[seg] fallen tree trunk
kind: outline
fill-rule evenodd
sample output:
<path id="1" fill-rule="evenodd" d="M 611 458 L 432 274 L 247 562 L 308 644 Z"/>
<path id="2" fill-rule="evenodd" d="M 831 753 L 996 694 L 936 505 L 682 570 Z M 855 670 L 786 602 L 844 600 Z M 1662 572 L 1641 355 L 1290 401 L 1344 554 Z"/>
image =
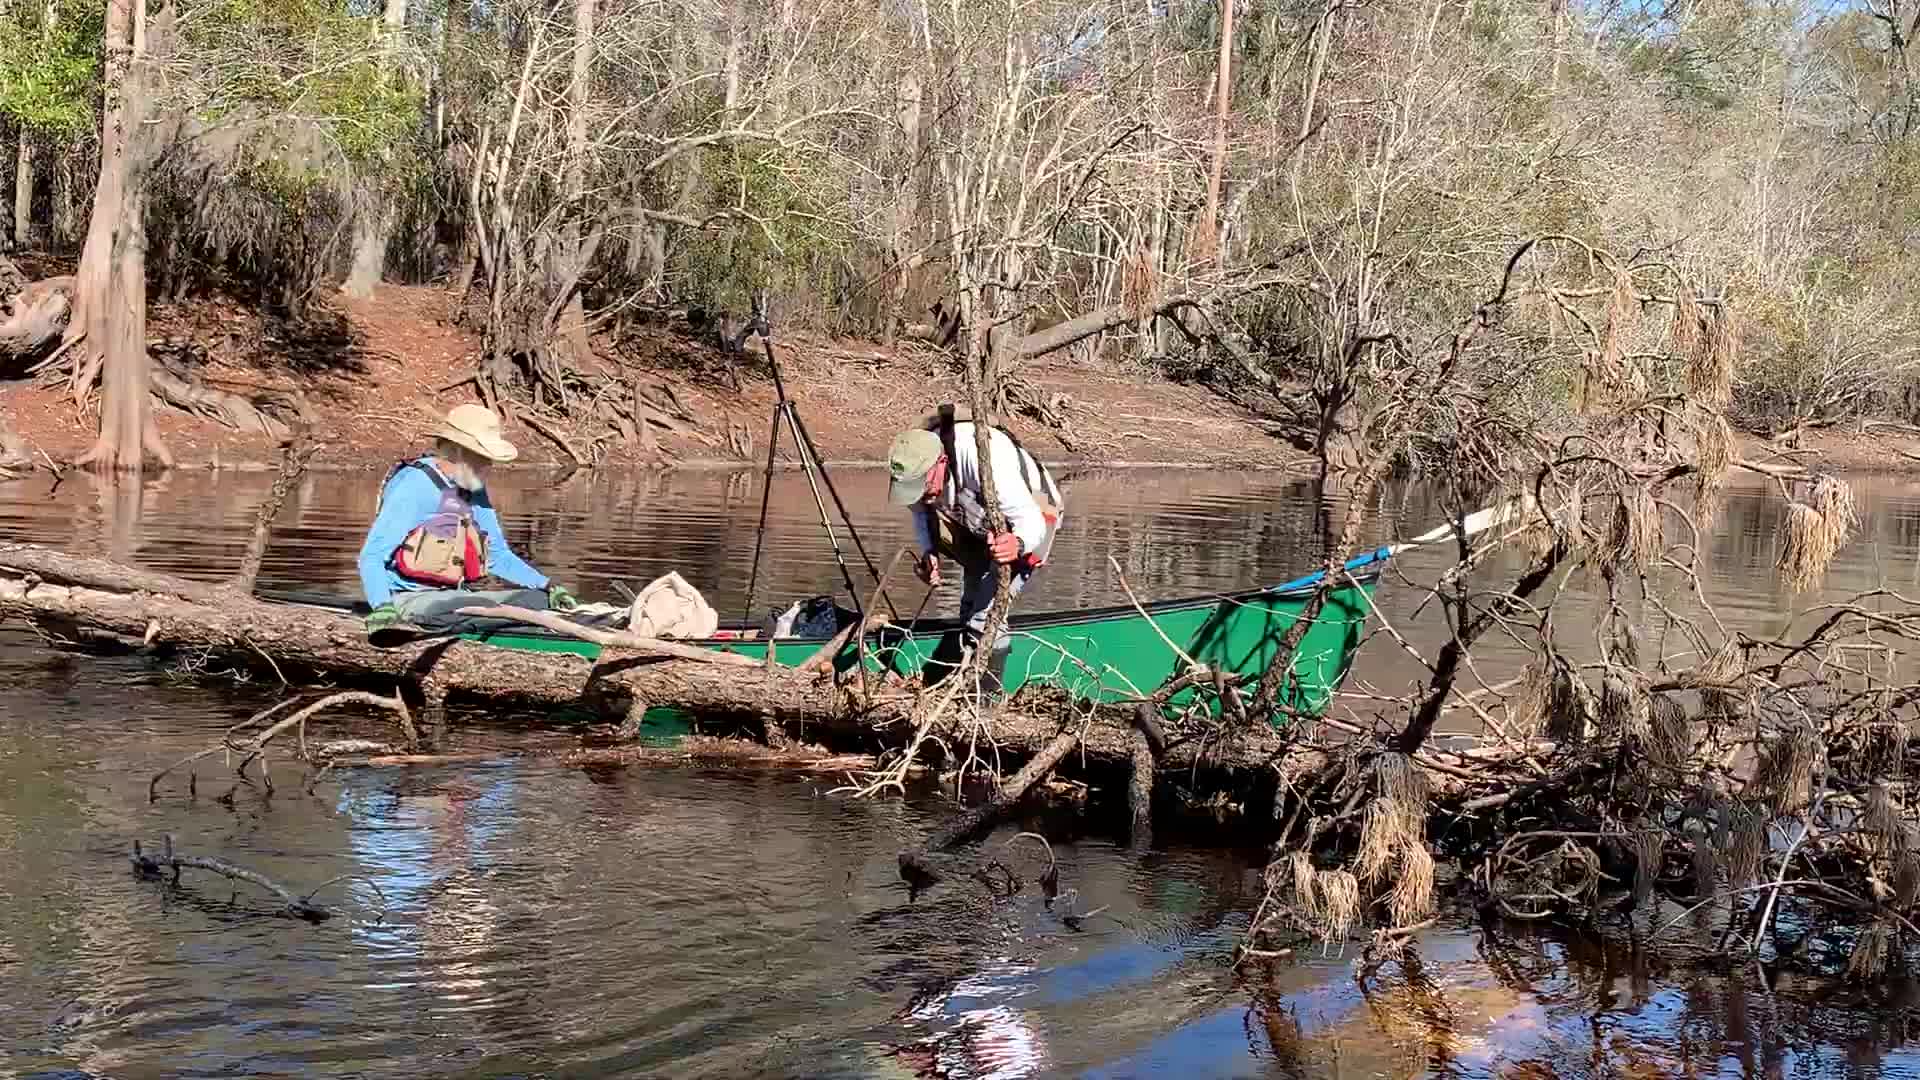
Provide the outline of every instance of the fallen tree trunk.
<path id="1" fill-rule="evenodd" d="M 206 650 L 254 668 L 269 668 L 290 681 L 348 677 L 390 693 L 396 683 L 413 688 L 436 730 L 450 693 L 498 701 L 583 705 L 619 719 L 633 700 L 785 726 L 799 739 L 864 749 L 890 736 L 906 739 L 914 694 L 875 682 L 871 697 L 793 668 L 754 669 L 679 659 L 614 654 L 596 661 L 575 655 L 525 652 L 460 640 L 436 639 L 384 650 L 368 643 L 361 621 L 327 609 L 263 602 L 216 586 L 29 545 L 0 546 L 0 620 L 19 619 L 41 627 L 68 624 L 166 650 Z M 1217 787 L 1275 783 L 1317 772 L 1334 760 L 1330 748 L 1299 744 L 1270 728 L 1242 729 L 1168 743 L 1160 767 L 1196 773 L 1197 783 Z M 1022 697 L 1001 710 L 992 722 L 999 751 L 1017 761 L 1037 755 L 1061 734 L 1063 711 Z M 1122 774 L 1133 762 L 1133 721 L 1129 710 L 1111 707 L 1072 720 L 1080 734 L 1077 761 Z"/>
<path id="2" fill-rule="evenodd" d="M 52 278 L 30 283 L 14 296 L 0 322 L 0 359 L 24 365 L 57 346 L 71 318 L 71 292 L 75 280 L 69 276 Z M 0 365 L 0 374 L 9 374 L 8 365 Z"/>

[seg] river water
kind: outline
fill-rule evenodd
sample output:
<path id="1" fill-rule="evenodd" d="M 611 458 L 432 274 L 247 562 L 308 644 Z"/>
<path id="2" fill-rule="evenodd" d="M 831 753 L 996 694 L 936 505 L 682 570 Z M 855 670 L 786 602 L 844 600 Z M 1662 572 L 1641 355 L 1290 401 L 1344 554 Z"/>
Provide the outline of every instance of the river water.
<path id="1" fill-rule="evenodd" d="M 67 657 L 13 626 L 0 631 L 0 1076 L 259 1076 L 1919 1076 L 1920 983 L 1902 979 L 1864 990 L 1731 964 L 1665 968 L 1606 946 L 1450 918 L 1422 937 L 1413 961 L 1364 972 L 1356 952 L 1309 955 L 1275 972 L 1237 978 L 1226 962 L 1258 894 L 1260 854 L 1196 833 L 1162 830 L 1153 849 L 1133 850 L 1095 824 L 1047 813 L 1009 823 L 984 840 L 1032 881 L 1040 866 L 1029 845 L 1003 850 L 1018 829 L 1043 832 L 1059 854 L 1063 894 L 1049 909 L 1031 886 L 1009 901 L 960 885 L 909 898 L 893 860 L 951 812 L 937 795 L 857 801 L 829 795 L 830 778 L 685 769 L 581 769 L 540 762 L 351 770 L 266 794 L 202 776 L 196 795 L 169 784 L 149 803 L 146 779 L 276 696 L 269 688 L 183 681 L 135 661 Z M 1114 560 L 1143 601 L 1287 579 L 1312 566 L 1323 535 L 1310 489 L 1281 475 L 1167 471 L 1079 475 L 1070 490 L 1070 535 L 1022 605 L 1032 610 L 1121 602 Z M 678 569 L 731 618 L 744 600 L 759 505 L 758 480 L 742 473 L 500 478 L 494 492 L 521 553 L 589 597 Z M 232 567 L 269 476 L 180 473 L 132 494 L 97 490 L 86 477 L 0 483 L 0 533 L 214 579 Z M 310 475 L 282 515 L 262 586 L 352 592 L 354 550 L 372 508 L 377 473 Z M 1712 541 L 1706 598 L 1731 629 L 1777 634 L 1795 602 L 1776 582 L 1778 497 L 1759 487 L 1736 489 Z M 1859 479 L 1864 525 L 1827 582 L 1829 596 L 1879 586 L 1920 592 L 1920 484 Z M 803 479 L 777 479 L 758 607 L 834 588 L 839 576 Z M 229 859 L 304 890 L 346 874 L 322 894 L 341 914 L 318 926 L 279 917 L 259 890 L 191 870 L 178 887 L 134 878 L 125 859 L 131 841 L 170 834 L 181 850 Z M 1417 588 L 1445 559 L 1416 553 L 1380 588 L 1380 612 L 1417 650 L 1439 639 Z M 880 510 L 882 478 L 849 470 L 835 476 L 877 558 L 905 540 L 904 522 Z M 1385 635 L 1359 657 L 1354 687 L 1398 693 L 1420 668 Z M 1413 489 L 1383 498 L 1374 537 L 1425 530 L 1445 511 Z M 1521 658 L 1491 651 L 1481 665 L 1488 681 L 1510 676 Z"/>

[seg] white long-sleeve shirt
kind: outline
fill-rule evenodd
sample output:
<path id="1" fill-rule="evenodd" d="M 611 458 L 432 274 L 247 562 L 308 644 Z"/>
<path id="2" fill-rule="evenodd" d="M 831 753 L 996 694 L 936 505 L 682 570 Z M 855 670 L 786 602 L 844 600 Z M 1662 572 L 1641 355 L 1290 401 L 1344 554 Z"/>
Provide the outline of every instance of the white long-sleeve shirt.
<path id="1" fill-rule="evenodd" d="M 1025 552 L 1041 552 L 1050 530 L 1039 503 L 1023 479 L 1021 467 L 1023 459 L 1036 484 L 1056 507 L 1062 503 L 1055 481 L 1029 453 L 1019 449 L 1003 431 L 990 429 L 989 443 L 997 500 L 1010 530 L 1021 540 Z M 988 531 L 987 516 L 981 500 L 981 483 L 974 425 L 964 421 L 954 424 L 953 470 L 935 503 L 934 510 L 954 528 L 984 539 Z M 913 518 L 920 552 L 924 555 L 934 553 L 936 541 L 927 516 L 916 508 Z"/>

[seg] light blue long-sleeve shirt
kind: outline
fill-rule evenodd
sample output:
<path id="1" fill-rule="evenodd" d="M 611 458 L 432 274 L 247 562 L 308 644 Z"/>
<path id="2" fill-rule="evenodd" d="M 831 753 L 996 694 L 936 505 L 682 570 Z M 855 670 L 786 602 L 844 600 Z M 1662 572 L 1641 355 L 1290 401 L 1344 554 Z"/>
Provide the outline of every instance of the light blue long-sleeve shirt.
<path id="1" fill-rule="evenodd" d="M 358 557 L 358 569 L 367 603 L 376 608 L 390 600 L 393 592 L 422 590 L 435 587 L 403 578 L 389 567 L 390 556 L 410 532 L 440 510 L 442 492 L 433 479 L 417 468 L 403 468 L 393 475 L 383 491 L 380 511 L 369 530 Z M 474 521 L 488 537 L 488 573 L 525 588 L 545 589 L 549 579 L 512 551 L 484 490 L 472 494 Z"/>

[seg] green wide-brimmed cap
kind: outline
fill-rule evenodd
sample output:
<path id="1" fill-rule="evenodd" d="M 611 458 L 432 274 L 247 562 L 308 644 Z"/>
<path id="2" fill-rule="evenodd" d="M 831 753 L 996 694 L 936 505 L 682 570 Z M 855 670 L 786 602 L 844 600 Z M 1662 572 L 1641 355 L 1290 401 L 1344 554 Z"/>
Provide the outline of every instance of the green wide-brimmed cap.
<path id="1" fill-rule="evenodd" d="M 896 506 L 909 506 L 924 497 L 927 476 L 937 462 L 942 452 L 940 438 L 934 433 L 921 428 L 900 433 L 893 442 L 889 452 L 888 465 L 890 477 L 889 503 Z"/>

